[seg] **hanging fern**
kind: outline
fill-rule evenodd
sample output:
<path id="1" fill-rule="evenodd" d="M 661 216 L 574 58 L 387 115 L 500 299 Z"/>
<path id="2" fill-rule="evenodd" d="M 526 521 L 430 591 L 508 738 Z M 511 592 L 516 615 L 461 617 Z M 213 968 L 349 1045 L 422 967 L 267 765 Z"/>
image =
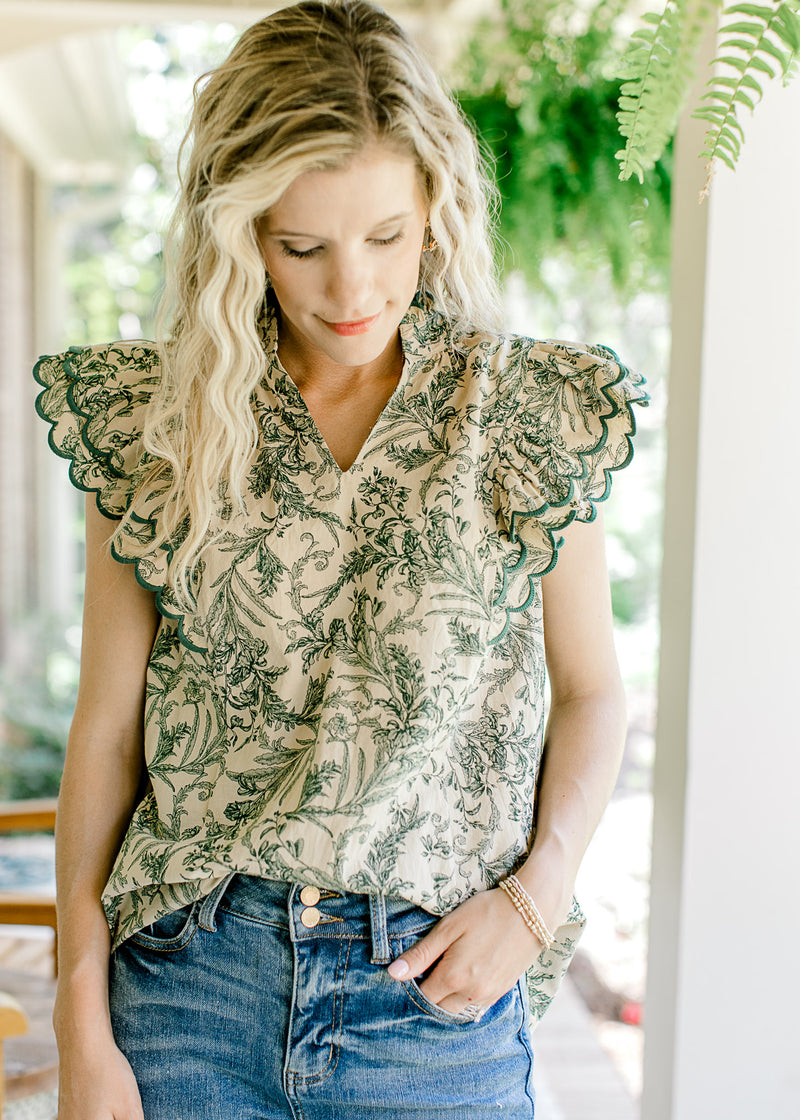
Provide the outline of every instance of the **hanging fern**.
<path id="1" fill-rule="evenodd" d="M 622 82 L 617 118 L 627 146 L 617 153 L 621 180 L 636 174 L 641 182 L 658 158 L 672 134 L 694 77 L 698 47 L 705 31 L 717 18 L 723 0 L 668 0 L 664 12 L 644 15 L 645 26 L 634 33 L 620 63 Z M 718 158 L 733 168 L 741 149 L 743 130 L 737 115 L 741 105 L 752 109 L 761 97 L 763 76 L 789 78 L 800 47 L 800 0 L 776 0 L 771 5 L 736 4 L 723 8 L 718 56 L 712 64 L 719 68 L 694 115 L 710 123 L 701 155 L 709 161 L 709 180 Z"/>
<path id="2" fill-rule="evenodd" d="M 797 1 L 780 3 L 777 7 L 741 3 L 727 7 L 722 15 L 734 18 L 722 27 L 720 53 L 714 61 L 721 69 L 708 83 L 709 89 L 701 98 L 708 103 L 694 112 L 693 116 L 710 123 L 701 157 L 708 159 L 708 174 L 702 197 L 707 195 L 717 159 L 733 169 L 739 156 L 744 135 L 742 126 L 737 116 L 740 105 L 752 110 L 763 95 L 761 85 L 755 74 L 776 78 L 776 71 L 785 80 L 789 77 L 800 46 L 800 18 Z"/>
<path id="3" fill-rule="evenodd" d="M 668 270 L 671 153 L 668 147 L 643 186 L 619 182 L 614 154 L 618 138 L 616 116 L 618 86 L 610 75 L 624 44 L 616 28 L 630 0 L 586 0 L 579 9 L 574 0 L 498 0 L 491 14 L 477 25 L 451 75 L 462 108 L 471 120 L 494 167 L 501 197 L 500 232 L 504 243 L 503 268 L 523 271 L 531 289 L 547 290 L 543 262 L 560 254 L 567 246 L 574 257 L 579 254 L 587 271 L 608 266 L 616 289 L 628 295 L 641 290 L 643 283 L 661 284 Z"/>
<path id="4" fill-rule="evenodd" d="M 696 56 L 704 28 L 715 9 L 713 2 L 690 3 L 686 0 L 668 0 L 662 14 L 648 13 L 642 18 L 647 25 L 634 33 L 622 61 L 621 72 L 627 79 L 621 87 L 618 113 L 619 131 L 627 140 L 625 148 L 615 154 L 620 161 L 620 178 L 624 180 L 636 174 L 642 183 L 645 172 L 653 167 L 673 133 L 693 75 Z"/>

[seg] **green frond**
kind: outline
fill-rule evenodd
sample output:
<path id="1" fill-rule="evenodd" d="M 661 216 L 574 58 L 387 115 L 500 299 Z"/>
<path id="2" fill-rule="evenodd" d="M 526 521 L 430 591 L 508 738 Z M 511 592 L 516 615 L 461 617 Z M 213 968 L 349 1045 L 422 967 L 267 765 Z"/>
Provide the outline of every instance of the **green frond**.
<path id="1" fill-rule="evenodd" d="M 771 78 L 775 78 L 775 72 L 773 68 L 761 58 L 754 56 L 751 61 L 750 66 L 751 69 L 755 69 L 763 73 L 766 73 Z"/>
<path id="2" fill-rule="evenodd" d="M 617 155 L 620 165 L 619 178 L 628 179 L 635 173 L 642 182 L 645 171 L 653 167 L 671 137 L 692 80 L 697 52 L 704 28 L 721 5 L 721 0 L 668 0 L 662 13 L 646 13 L 643 19 L 646 25 L 634 33 L 621 61 L 620 75 L 623 79 L 617 116 L 621 135 L 626 138 L 626 145 Z"/>
<path id="3" fill-rule="evenodd" d="M 758 82 L 752 75 L 746 73 L 742 75 L 739 85 L 753 90 L 758 93 L 760 98 L 762 95 L 761 85 Z"/>
<path id="4" fill-rule="evenodd" d="M 751 37 L 760 35 L 764 25 L 753 22 L 735 22 L 725 26 L 724 33 L 729 35 L 740 34 Z M 749 40 L 747 45 L 749 48 Z"/>
<path id="5" fill-rule="evenodd" d="M 709 102 L 694 112 L 692 116 L 710 123 L 700 157 L 707 158 L 709 175 L 702 195 L 707 194 L 714 163 L 718 159 L 733 169 L 740 154 L 744 133 L 737 115 L 740 105 L 754 111 L 756 102 L 745 90 L 753 91 L 761 99 L 762 89 L 753 72 L 774 78 L 778 72 L 785 81 L 789 77 L 800 48 L 800 0 L 784 0 L 769 6 L 744 3 L 731 5 L 723 10 L 723 19 L 734 16 L 721 27 L 719 54 L 712 64 L 720 69 L 708 83 L 709 88 L 701 100 Z M 739 16 L 749 17 L 743 22 Z"/>

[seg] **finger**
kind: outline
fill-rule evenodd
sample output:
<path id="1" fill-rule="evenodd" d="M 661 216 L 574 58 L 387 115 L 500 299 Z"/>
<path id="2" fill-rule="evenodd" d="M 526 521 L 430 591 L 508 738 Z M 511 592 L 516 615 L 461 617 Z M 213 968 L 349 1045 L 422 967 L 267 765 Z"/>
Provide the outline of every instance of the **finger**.
<path id="1" fill-rule="evenodd" d="M 454 939 L 455 934 L 449 932 L 440 920 L 432 930 L 392 962 L 388 968 L 389 975 L 399 980 L 418 976 L 429 968 L 446 950 Z"/>
<path id="2" fill-rule="evenodd" d="M 432 1003 L 445 1009 L 460 1014 L 465 1005 L 472 1002 L 483 1002 L 482 997 L 472 997 L 464 988 L 451 978 L 443 967 L 439 965 L 418 985 L 421 993 Z"/>
<path id="3" fill-rule="evenodd" d="M 463 951 L 459 953 L 460 945 L 441 956 L 435 966 L 419 986 L 420 990 L 430 1001 L 449 1010 L 459 1011 L 463 1005 L 474 1000 L 482 1002 L 486 984 L 486 964 L 484 960 L 480 960 L 465 958 Z"/>
<path id="4" fill-rule="evenodd" d="M 466 1014 L 471 1004 L 462 994 L 451 994 L 437 1001 L 431 1000 L 442 1010 L 458 1015 Z M 432 998 L 426 993 L 424 993 L 428 999 Z"/>

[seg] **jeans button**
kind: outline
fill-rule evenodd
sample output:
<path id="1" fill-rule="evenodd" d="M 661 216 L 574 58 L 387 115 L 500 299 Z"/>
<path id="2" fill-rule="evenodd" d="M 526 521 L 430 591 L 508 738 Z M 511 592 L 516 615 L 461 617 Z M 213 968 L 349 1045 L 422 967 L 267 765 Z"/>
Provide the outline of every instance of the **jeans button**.
<path id="1" fill-rule="evenodd" d="M 321 893 L 317 887 L 311 885 L 307 885 L 302 888 L 299 896 L 302 903 L 308 906 L 315 906 L 320 901 Z"/>
<path id="2" fill-rule="evenodd" d="M 321 921 L 321 913 L 315 906 L 310 906 L 301 913 L 300 918 L 301 923 L 308 929 L 314 928 Z"/>

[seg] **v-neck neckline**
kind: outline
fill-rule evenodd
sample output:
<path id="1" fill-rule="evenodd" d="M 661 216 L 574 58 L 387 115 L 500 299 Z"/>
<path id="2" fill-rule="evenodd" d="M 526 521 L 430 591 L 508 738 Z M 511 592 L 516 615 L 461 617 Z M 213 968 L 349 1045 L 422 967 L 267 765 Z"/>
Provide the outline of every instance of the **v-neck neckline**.
<path id="1" fill-rule="evenodd" d="M 367 447 L 405 382 L 409 365 L 405 356 L 397 384 L 383 406 L 360 446 L 350 466 L 346 468 L 342 467 L 331 450 L 300 389 L 275 354 L 276 367 L 282 376 L 285 384 L 289 385 L 296 400 L 296 406 L 303 410 L 313 430 L 316 442 L 330 461 L 332 467 L 341 478 L 355 473 L 366 453 Z"/>
<path id="2" fill-rule="evenodd" d="M 426 315 L 416 304 L 412 304 L 399 324 L 399 331 L 403 360 L 398 382 L 363 441 L 353 461 L 348 468 L 343 469 L 334 455 L 298 387 L 278 357 L 278 321 L 275 309 L 268 304 L 265 308 L 265 320 L 262 324 L 262 339 L 269 363 L 268 371 L 273 379 L 277 375 L 283 383 L 276 394 L 283 409 L 289 412 L 301 410 L 314 435 L 315 442 L 328 460 L 332 469 L 341 480 L 359 472 L 376 432 L 380 429 L 386 416 L 404 390 L 411 376 L 415 348 L 412 341 L 414 324 Z M 293 399 L 286 400 L 287 390 Z"/>

